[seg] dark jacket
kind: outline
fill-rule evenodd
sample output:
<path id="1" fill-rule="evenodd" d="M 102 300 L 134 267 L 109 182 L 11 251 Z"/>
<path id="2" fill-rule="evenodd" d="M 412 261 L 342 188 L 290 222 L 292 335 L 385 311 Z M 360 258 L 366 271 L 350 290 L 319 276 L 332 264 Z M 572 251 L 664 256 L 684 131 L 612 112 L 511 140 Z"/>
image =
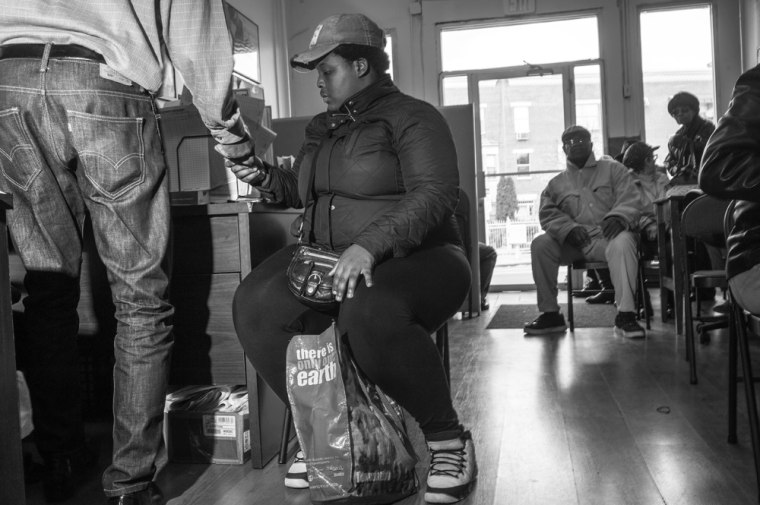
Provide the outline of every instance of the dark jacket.
<path id="1" fill-rule="evenodd" d="M 692 184 L 697 184 L 698 171 L 708 139 L 715 129 L 715 124 L 696 114 L 691 123 L 680 127 L 668 142 L 668 154 L 665 160 L 665 166 L 671 177 L 670 186 Z"/>
<path id="2" fill-rule="evenodd" d="M 387 76 L 354 95 L 336 112 L 326 112 L 315 116 L 307 127 L 305 140 L 291 171 L 273 169 L 266 191 L 274 195 L 274 200 L 299 209 L 308 201 L 305 213 L 304 238 L 340 252 L 355 243 L 369 251 L 377 261 L 391 257 L 403 257 L 421 246 L 437 243 L 461 243 L 453 214 L 458 198 L 459 176 L 455 146 L 448 126 L 441 114 L 430 104 L 401 93 Z M 314 162 L 314 195 L 310 194 L 310 174 Z"/>
<path id="3" fill-rule="evenodd" d="M 738 200 L 734 212 L 734 225 L 727 238 L 728 255 L 727 260 L 727 273 L 730 278 L 751 268 L 760 263 L 760 65 L 744 73 L 737 81 L 728 110 L 721 118 L 705 149 L 699 176 L 699 184 L 702 190 L 719 198 Z"/>

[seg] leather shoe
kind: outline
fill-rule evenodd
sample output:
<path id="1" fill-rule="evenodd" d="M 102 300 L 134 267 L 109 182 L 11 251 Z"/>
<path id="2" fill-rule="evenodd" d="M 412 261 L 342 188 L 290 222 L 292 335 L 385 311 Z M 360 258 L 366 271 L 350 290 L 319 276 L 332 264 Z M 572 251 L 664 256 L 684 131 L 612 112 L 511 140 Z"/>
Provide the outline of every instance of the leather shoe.
<path id="1" fill-rule="evenodd" d="M 610 304 L 614 303 L 615 299 L 614 291 L 602 291 L 597 294 L 589 297 L 585 299 L 586 303 L 593 304 Z"/>
<path id="2" fill-rule="evenodd" d="M 87 469 L 93 467 L 97 460 L 97 455 L 88 448 L 84 447 L 70 453 L 62 454 L 52 454 L 45 457 L 45 464 L 42 478 L 43 482 L 43 491 L 45 498 L 48 502 L 59 502 L 67 500 L 75 495 L 76 489 L 83 481 Z"/>
<path id="3" fill-rule="evenodd" d="M 149 487 L 139 491 L 118 496 L 110 497 L 107 500 L 107 505 L 157 505 L 163 503 L 163 496 L 159 488 L 154 483 L 150 483 Z"/>
<path id="4" fill-rule="evenodd" d="M 490 305 L 486 297 L 482 297 L 481 302 L 481 311 L 487 311 L 490 309 Z"/>

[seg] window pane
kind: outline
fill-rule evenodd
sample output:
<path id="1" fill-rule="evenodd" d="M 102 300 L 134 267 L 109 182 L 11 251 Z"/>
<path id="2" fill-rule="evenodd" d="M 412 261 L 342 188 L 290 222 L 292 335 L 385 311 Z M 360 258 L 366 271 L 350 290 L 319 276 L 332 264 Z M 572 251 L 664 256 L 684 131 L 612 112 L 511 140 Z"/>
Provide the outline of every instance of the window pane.
<path id="1" fill-rule="evenodd" d="M 574 68 L 576 124 L 581 125 L 588 129 L 591 133 L 595 156 L 599 157 L 604 151 L 604 132 L 601 90 L 601 65 L 587 65 Z"/>
<path id="2" fill-rule="evenodd" d="M 442 102 L 444 106 L 455 105 L 460 105 L 469 103 L 468 92 L 468 86 L 467 75 L 463 76 L 456 76 L 446 77 L 442 79 Z"/>
<path id="3" fill-rule="evenodd" d="M 532 64 L 582 60 L 599 58 L 599 49 L 597 17 L 589 17 L 525 24 L 518 24 L 495 26 L 485 26 L 474 28 L 450 28 L 441 30 L 442 71 L 457 71 L 471 69 L 483 69 L 518 66 L 524 66 L 526 61 Z"/>
<path id="4" fill-rule="evenodd" d="M 715 123 L 711 8 L 707 6 L 677 9 L 642 11 L 640 15 L 642 64 L 646 141 L 653 145 L 662 145 L 661 153 L 666 152 L 667 142 L 679 126 L 667 112 L 667 102 L 678 91 L 687 91 L 697 96 L 700 102 L 699 114 Z"/>
<path id="5" fill-rule="evenodd" d="M 386 32 L 385 35 L 386 44 L 385 51 L 389 58 L 390 65 L 388 71 L 388 73 L 393 81 L 394 78 L 393 65 L 393 36 L 391 32 Z"/>

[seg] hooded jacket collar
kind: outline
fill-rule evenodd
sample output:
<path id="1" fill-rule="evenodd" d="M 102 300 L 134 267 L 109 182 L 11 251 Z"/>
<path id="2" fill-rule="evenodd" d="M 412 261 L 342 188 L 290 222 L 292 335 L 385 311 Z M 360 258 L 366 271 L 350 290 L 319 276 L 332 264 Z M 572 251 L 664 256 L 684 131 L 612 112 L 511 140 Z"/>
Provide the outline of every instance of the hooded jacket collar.
<path id="1" fill-rule="evenodd" d="M 328 113 L 328 128 L 334 129 L 349 121 L 355 121 L 357 116 L 367 111 L 375 101 L 389 94 L 398 92 L 398 88 L 393 83 L 389 75 L 385 75 L 351 97 L 340 107 L 338 111 Z"/>

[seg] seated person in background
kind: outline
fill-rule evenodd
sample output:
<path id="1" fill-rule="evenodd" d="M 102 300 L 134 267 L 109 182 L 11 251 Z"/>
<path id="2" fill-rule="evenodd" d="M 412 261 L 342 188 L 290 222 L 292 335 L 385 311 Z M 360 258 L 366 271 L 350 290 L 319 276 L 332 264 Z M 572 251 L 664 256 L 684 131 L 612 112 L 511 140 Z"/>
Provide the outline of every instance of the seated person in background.
<path id="1" fill-rule="evenodd" d="M 546 233 L 538 236 L 531 242 L 531 258 L 534 282 L 536 283 L 538 308 L 541 313 L 534 321 L 525 325 L 524 330 L 529 336 L 566 331 L 564 316 L 559 312 L 557 279 L 560 264 L 580 260 L 607 261 L 614 288 L 618 313 L 614 322 L 616 334 L 631 338 L 643 338 L 646 332 L 636 321 L 634 294 L 638 264 L 636 237 L 633 233 L 640 215 L 640 199 L 631 177 L 623 165 L 608 157 L 597 160 L 593 154 L 590 133 L 582 126 L 571 126 L 564 131 L 561 138 L 567 159 L 566 170 L 552 178 L 542 193 L 539 214 L 540 224 Z"/>
<path id="2" fill-rule="evenodd" d="M 583 290 L 573 293 L 573 296 L 586 296 L 585 303 L 594 304 L 609 304 L 614 303 L 615 297 L 614 290 L 608 269 L 594 269 L 586 271 L 586 276 L 587 280 Z M 626 139 L 622 144 L 620 152 L 614 156 L 614 160 L 622 163 L 623 156 L 628 147 L 636 141 L 635 139 Z"/>
<path id="3" fill-rule="evenodd" d="M 621 163 L 623 163 L 623 157 L 626 151 L 630 145 L 637 142 L 637 140 L 635 139 L 626 139 L 622 144 L 620 152 L 616 155 L 614 157 L 615 161 L 617 161 Z"/>
<path id="4" fill-rule="evenodd" d="M 754 314 L 760 314 L 760 214 L 760 117 L 757 113 L 760 103 L 760 65 L 743 73 L 736 82 L 728 110 L 719 120 L 717 128 L 707 143 L 699 174 L 699 185 L 704 192 L 720 198 L 737 200 L 733 215 L 733 227 L 728 231 L 726 271 L 733 300 L 746 310 Z"/>
<path id="5" fill-rule="evenodd" d="M 336 299 L 340 302 L 337 312 L 324 313 L 305 307 L 289 290 L 285 273 L 296 246 L 287 246 L 261 262 L 239 285 L 232 304 L 235 329 L 249 360 L 278 396 L 287 404 L 285 369 L 287 344 L 295 334 L 323 332 L 334 318 L 349 344 L 357 365 L 368 378 L 393 398 L 418 421 L 432 455 L 424 500 L 436 503 L 453 503 L 470 494 L 477 472 L 472 435 L 463 427 L 453 405 L 445 371 L 431 335 L 459 310 L 469 291 L 471 274 L 453 213 L 459 197 L 459 176 L 455 146 L 447 123 L 434 106 L 400 92 L 387 73 L 389 65 L 383 30 L 360 13 L 329 16 L 316 29 L 308 50 L 293 57 L 290 63 L 297 70 L 317 70 L 316 84 L 328 110 L 315 116 L 306 128 L 304 141 L 292 169 L 274 167 L 257 159 L 255 169 L 239 169 L 235 176 L 269 195 L 272 201 L 296 208 L 304 208 L 303 240 L 342 254 L 333 272 Z M 288 473 L 286 486 L 303 488 L 309 485 L 301 452 Z"/>
<path id="6" fill-rule="evenodd" d="M 665 197 L 668 181 L 668 177 L 658 170 L 655 163 L 657 156 L 654 152 L 660 146 L 651 146 L 643 142 L 635 142 L 629 146 L 623 157 L 623 163 L 628 169 L 634 180 L 634 185 L 638 188 L 641 199 L 641 215 L 638 226 L 640 234 L 640 248 L 645 258 L 654 258 L 658 256 L 658 245 L 657 224 L 654 201 Z M 644 299 L 648 313 L 652 315 L 652 307 L 648 291 L 644 291 Z"/>
<path id="7" fill-rule="evenodd" d="M 479 250 L 481 301 L 481 310 L 486 312 L 491 307 L 487 300 L 487 296 L 496 264 L 498 255 L 495 249 L 491 246 L 480 241 L 478 245 Z"/>
<path id="8" fill-rule="evenodd" d="M 644 142 L 636 142 L 627 148 L 622 161 L 635 181 L 634 185 L 638 188 L 642 201 L 642 210 L 638 226 L 644 246 L 655 255 L 657 254 L 657 224 L 655 214 L 654 201 L 665 197 L 668 181 L 668 177 L 658 171 L 655 163 L 657 156 L 654 152 L 659 146 L 652 147 Z"/>
<path id="9" fill-rule="evenodd" d="M 671 178 L 670 185 L 696 185 L 699 167 L 707 140 L 715 129 L 715 124 L 699 116 L 699 102 L 696 96 L 690 93 L 682 91 L 674 95 L 668 103 L 668 111 L 680 127 L 668 142 L 668 154 L 665 160 L 665 166 Z"/>

